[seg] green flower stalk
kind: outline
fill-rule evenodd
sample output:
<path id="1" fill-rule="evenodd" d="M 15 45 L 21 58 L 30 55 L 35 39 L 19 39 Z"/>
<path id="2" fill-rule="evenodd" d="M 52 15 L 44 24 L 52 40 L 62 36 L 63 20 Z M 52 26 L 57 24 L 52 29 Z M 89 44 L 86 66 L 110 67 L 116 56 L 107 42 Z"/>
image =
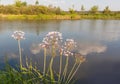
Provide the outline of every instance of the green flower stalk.
<path id="1" fill-rule="evenodd" d="M 50 65 L 49 69 L 50 67 L 49 71 L 50 69 L 50 74 L 51 82 L 55 81 L 54 80 L 53 68 L 51 67 L 53 67 L 53 63 L 54 57 L 51 57 Z"/>
<path id="2" fill-rule="evenodd" d="M 45 76 L 46 70 L 46 48 L 44 48 L 44 65 L 43 72 L 43 76 Z"/>
<path id="3" fill-rule="evenodd" d="M 80 53 L 77 53 L 75 54 L 75 64 L 73 66 L 69 75 L 67 79 L 65 84 L 69 84 L 69 83 L 72 79 L 78 70 L 80 66 L 86 59 L 84 56 L 81 55 Z M 77 67 L 76 67 L 77 66 Z M 76 68 L 75 67 L 76 67 Z"/>
<path id="4" fill-rule="evenodd" d="M 62 67 L 62 61 L 63 49 L 61 47 L 60 52 L 60 61 L 59 65 L 60 63 L 59 68 L 58 81 L 60 84 L 61 80 L 60 82 L 61 77 Z"/>
<path id="5" fill-rule="evenodd" d="M 19 50 L 20 62 L 20 69 L 22 69 L 22 60 L 21 51 L 20 40 L 18 40 L 18 46 Z"/>
<path id="6" fill-rule="evenodd" d="M 81 64 L 80 62 L 77 67 L 71 76 L 67 83 L 64 84 L 69 84 L 72 79 L 78 70 Z"/>
<path id="7" fill-rule="evenodd" d="M 46 62 L 47 52 L 47 48 L 49 48 L 48 44 L 44 43 L 41 43 L 39 46 L 44 49 L 44 59 L 43 72 L 43 76 L 47 75 L 46 74 Z"/>
<path id="8" fill-rule="evenodd" d="M 66 63 L 63 74 L 63 82 L 64 82 L 66 77 L 68 66 L 69 56 L 67 56 L 66 59 Z"/>
<path id="9" fill-rule="evenodd" d="M 12 36 L 14 39 L 18 41 L 18 46 L 19 52 L 20 64 L 20 69 L 22 69 L 22 62 L 21 49 L 20 40 L 25 39 L 24 36 L 25 33 L 21 31 L 15 31 Z"/>
<path id="10" fill-rule="evenodd" d="M 68 82 L 71 76 L 72 75 L 77 64 L 76 62 L 75 62 L 68 76 L 66 80 L 66 83 L 65 84 Z"/>
<path id="11" fill-rule="evenodd" d="M 50 62 L 50 68 L 49 66 L 50 70 L 50 75 L 52 83 L 54 80 L 55 82 L 54 78 L 53 67 L 53 62 L 56 54 L 55 50 L 55 46 L 53 44 L 52 47 L 52 56 Z"/>

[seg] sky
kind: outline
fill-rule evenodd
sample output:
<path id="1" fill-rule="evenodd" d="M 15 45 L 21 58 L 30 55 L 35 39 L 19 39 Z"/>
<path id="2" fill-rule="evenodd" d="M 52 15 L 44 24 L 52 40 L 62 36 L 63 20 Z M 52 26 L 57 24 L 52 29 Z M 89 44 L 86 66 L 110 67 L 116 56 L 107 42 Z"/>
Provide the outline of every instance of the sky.
<path id="1" fill-rule="evenodd" d="M 90 10 L 91 7 L 95 5 L 97 5 L 99 8 L 99 10 L 103 10 L 106 6 L 109 6 L 110 10 L 115 11 L 120 11 L 120 0 L 38 0 L 40 5 L 43 5 L 48 6 L 49 5 L 58 6 L 62 9 L 64 10 L 68 10 L 68 9 L 73 7 L 74 4 L 74 9 L 79 11 L 81 9 L 81 5 L 83 5 L 85 9 L 86 10 Z M 3 5 L 9 4 L 13 4 L 15 0 L 0 0 L 0 4 L 5 4 Z M 29 4 L 34 4 L 36 0 L 22 0 L 20 1 L 25 1 Z"/>

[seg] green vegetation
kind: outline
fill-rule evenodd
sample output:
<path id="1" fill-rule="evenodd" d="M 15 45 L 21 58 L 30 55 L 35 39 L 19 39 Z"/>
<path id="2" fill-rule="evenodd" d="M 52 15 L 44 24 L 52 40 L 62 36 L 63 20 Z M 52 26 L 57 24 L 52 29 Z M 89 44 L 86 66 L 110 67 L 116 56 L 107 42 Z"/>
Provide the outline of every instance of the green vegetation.
<path id="1" fill-rule="evenodd" d="M 85 14 L 84 13 L 85 9 L 83 5 L 81 7 L 81 13 Z"/>
<path id="2" fill-rule="evenodd" d="M 109 6 L 106 6 L 104 10 L 103 11 L 104 14 L 109 14 L 111 12 L 109 8 Z"/>
<path id="3" fill-rule="evenodd" d="M 27 6 L 27 2 L 23 2 L 19 0 L 15 0 L 15 5 L 16 7 Z"/>
<path id="4" fill-rule="evenodd" d="M 98 6 L 95 6 L 91 7 L 91 8 L 90 12 L 94 14 L 96 14 L 98 11 Z"/>
<path id="5" fill-rule="evenodd" d="M 35 5 L 39 5 L 39 1 L 37 0 L 36 0 Z"/>
<path id="6" fill-rule="evenodd" d="M 49 32 L 43 39 L 42 43 L 38 44 L 39 49 L 42 49 L 44 53 L 43 57 L 44 62 L 43 63 L 43 67 L 39 67 L 41 68 L 39 70 L 37 66 L 36 67 L 36 63 L 34 63 L 33 64 L 32 59 L 28 59 L 26 56 L 25 64 L 23 64 L 23 60 L 24 60 L 22 55 L 20 41 L 21 43 L 21 40 L 25 39 L 24 34 L 25 36 L 25 33 L 21 31 L 15 31 L 12 36 L 18 43 L 19 57 L 19 66 L 18 68 L 14 68 L 8 65 L 8 63 L 7 62 L 5 70 L 1 70 L 0 73 L 0 84 L 75 84 L 72 82 L 75 82 L 74 77 L 79 68 L 82 63 L 86 61 L 86 57 L 77 52 L 74 52 L 74 51 L 76 47 L 76 42 L 72 39 L 65 39 L 67 40 L 63 43 L 62 39 L 62 35 L 60 32 L 52 31 L 54 32 Z M 54 66 L 54 60 L 59 57 L 59 63 L 55 63 L 58 65 L 56 66 Z M 73 62 L 71 64 L 69 58 L 73 58 Z M 51 56 L 50 57 L 50 59 L 48 62 L 47 57 Z M 54 68 L 58 66 L 58 69 L 57 71 L 56 69 Z M 63 60 L 66 60 L 64 64 L 63 61 Z M 35 49 L 34 47 L 33 51 Z M 67 67 L 70 66 L 72 67 Z M 49 56 L 48 54 L 49 52 Z"/>
<path id="7" fill-rule="evenodd" d="M 85 9 L 83 5 L 81 7 L 81 11 L 84 11 Z"/>
<path id="8" fill-rule="evenodd" d="M 81 19 L 81 16 L 75 14 L 63 15 L 58 15 L 52 14 L 48 15 L 44 14 L 34 15 L 24 15 L 26 14 L 22 15 L 6 15 L 0 14 L 0 19 L 3 20 L 57 20 L 55 19 L 59 20 L 63 20 L 66 19 L 64 20 L 68 19 L 66 20 L 71 19 Z"/>
<path id="9" fill-rule="evenodd" d="M 0 19 L 8 19 L 12 20 L 16 19 L 33 20 L 39 20 L 43 19 L 41 20 L 52 19 L 120 19 L 120 11 L 111 11 L 109 7 L 110 6 L 106 6 L 103 10 L 104 11 L 99 11 L 99 10 L 97 5 L 91 7 L 89 11 L 85 11 L 85 9 L 84 5 L 81 6 L 80 11 L 76 11 L 73 4 L 71 8 L 69 8 L 69 11 L 64 11 L 59 7 L 53 6 L 51 5 L 47 6 L 39 5 L 39 1 L 37 0 L 35 1 L 34 5 L 28 5 L 26 1 L 22 2 L 21 0 L 15 0 L 15 3 L 10 5 L 0 5 Z"/>
<path id="10" fill-rule="evenodd" d="M 56 14 L 50 15 L 43 14 L 35 15 L 6 15 L 0 14 L 0 20 L 67 20 L 74 19 L 72 20 L 76 19 L 74 20 L 81 19 L 120 19 L 120 14 L 110 13 L 112 14 L 85 14 L 81 13 L 80 15 L 76 14 L 72 14 L 62 15 L 54 15 Z"/>

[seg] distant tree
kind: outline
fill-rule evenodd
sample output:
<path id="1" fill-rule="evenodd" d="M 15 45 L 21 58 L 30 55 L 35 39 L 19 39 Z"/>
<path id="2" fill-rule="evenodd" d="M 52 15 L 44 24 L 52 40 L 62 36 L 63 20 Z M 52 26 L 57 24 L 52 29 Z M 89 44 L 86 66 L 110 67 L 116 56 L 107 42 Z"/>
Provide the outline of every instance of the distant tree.
<path id="1" fill-rule="evenodd" d="M 21 1 L 19 0 L 15 0 L 15 6 L 20 7 L 21 5 Z"/>
<path id="2" fill-rule="evenodd" d="M 108 7 L 107 5 L 103 11 L 103 13 L 107 14 L 110 13 L 109 5 Z"/>
<path id="3" fill-rule="evenodd" d="M 72 8 L 69 8 L 69 12 L 72 14 L 75 13 L 74 7 L 74 3 L 72 6 Z"/>
<path id="4" fill-rule="evenodd" d="M 20 0 L 15 0 L 15 6 L 19 7 L 24 6 L 28 5 L 27 4 L 27 2 L 23 2 Z"/>
<path id="5" fill-rule="evenodd" d="M 39 5 L 39 1 L 37 0 L 36 0 L 35 5 Z"/>
<path id="6" fill-rule="evenodd" d="M 55 10 L 56 15 L 57 14 L 61 14 L 61 10 L 60 7 L 57 7 Z"/>
<path id="7" fill-rule="evenodd" d="M 97 13 L 98 11 L 98 6 L 93 6 L 92 8 L 91 6 L 90 12 L 93 13 Z"/>
<path id="8" fill-rule="evenodd" d="M 84 11 L 85 9 L 83 5 L 81 7 L 81 11 Z"/>
<path id="9" fill-rule="evenodd" d="M 69 7 L 69 11 L 72 15 L 74 13 L 74 9 L 70 8 Z"/>
<path id="10" fill-rule="evenodd" d="M 27 6 L 27 1 L 26 3 L 25 1 L 20 4 L 23 6 Z"/>
<path id="11" fill-rule="evenodd" d="M 81 7 L 81 14 L 83 14 L 85 9 L 83 5 Z"/>

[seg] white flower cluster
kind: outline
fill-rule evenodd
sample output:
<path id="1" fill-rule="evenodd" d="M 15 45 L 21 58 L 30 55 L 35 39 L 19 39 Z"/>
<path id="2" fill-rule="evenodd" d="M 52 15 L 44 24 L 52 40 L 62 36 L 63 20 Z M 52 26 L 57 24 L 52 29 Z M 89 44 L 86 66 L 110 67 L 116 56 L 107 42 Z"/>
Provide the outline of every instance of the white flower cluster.
<path id="1" fill-rule="evenodd" d="M 64 46 L 60 49 L 60 53 L 64 55 L 65 56 L 73 56 L 72 50 L 76 47 L 76 42 L 72 39 L 66 39 Z"/>
<path id="2" fill-rule="evenodd" d="M 43 40 L 43 43 L 47 44 L 51 46 L 52 45 L 58 46 L 61 41 L 62 43 L 62 34 L 60 32 L 52 31 L 54 32 L 49 32 Z"/>
<path id="3" fill-rule="evenodd" d="M 72 50 L 76 47 L 76 42 L 72 39 L 66 39 L 65 43 L 64 44 L 60 46 L 60 44 L 62 41 L 62 34 L 60 32 L 52 31 L 54 32 L 49 32 L 43 40 L 44 41 L 40 44 L 38 45 L 42 48 L 47 48 L 48 50 L 49 47 L 54 45 L 56 49 L 57 46 L 58 48 L 58 49 L 61 55 L 68 56 L 73 56 Z"/>
<path id="4" fill-rule="evenodd" d="M 68 56 L 73 56 L 73 53 L 69 51 L 65 51 L 64 50 L 63 55 Z"/>
<path id="5" fill-rule="evenodd" d="M 82 55 L 79 53 L 75 53 L 75 59 L 76 57 L 75 61 L 76 59 L 76 63 L 84 63 L 82 62 L 86 61 L 86 57 Z"/>
<path id="6" fill-rule="evenodd" d="M 25 33 L 22 31 L 15 31 L 12 36 L 15 40 L 18 40 L 25 39 L 24 37 Z"/>
<path id="7" fill-rule="evenodd" d="M 40 45 L 39 43 L 40 48 L 49 48 L 49 45 L 45 43 L 41 43 Z"/>
<path id="8" fill-rule="evenodd" d="M 75 48 L 76 46 L 76 42 L 72 39 L 66 39 L 66 41 L 64 45 L 64 49 L 67 50 L 71 50 Z"/>

